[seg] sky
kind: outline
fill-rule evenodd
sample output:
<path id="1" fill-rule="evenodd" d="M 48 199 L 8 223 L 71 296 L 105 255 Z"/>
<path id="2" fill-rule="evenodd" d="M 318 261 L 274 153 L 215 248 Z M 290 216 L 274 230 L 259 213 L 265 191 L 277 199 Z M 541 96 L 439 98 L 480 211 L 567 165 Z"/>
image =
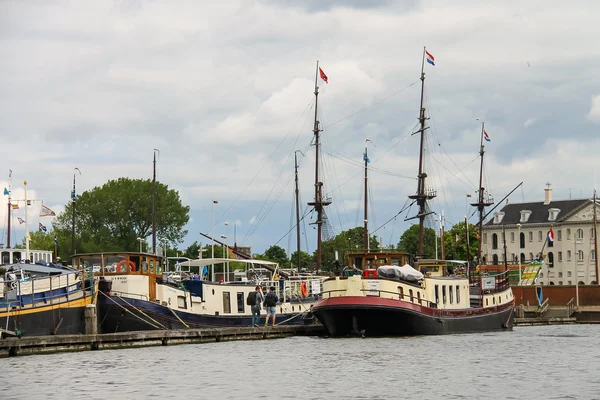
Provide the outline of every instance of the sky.
<path id="1" fill-rule="evenodd" d="M 298 149 L 302 226 L 302 249 L 311 253 L 316 249 L 315 215 L 305 204 L 314 198 L 315 149 L 312 145 L 316 60 L 328 76 L 329 84 L 319 80 L 318 118 L 323 129 L 321 181 L 333 204 L 326 209 L 331 235 L 362 224 L 363 154 L 366 143 L 369 154 L 369 226 L 386 246 L 394 244 L 414 220 L 404 221 L 417 213 L 414 206 L 398 215 L 417 188 L 419 135 L 415 134 L 420 102 L 420 76 L 424 45 L 435 58 L 435 67 L 425 63 L 425 106 L 427 113 L 425 164 L 428 187 L 438 192 L 431 206 L 433 219 L 444 213 L 446 229 L 473 213 L 467 206 L 467 194 L 477 196 L 482 120 L 491 142 L 485 142 L 484 185 L 497 202 L 522 181 L 523 185 L 510 196 L 509 202 L 543 201 L 545 184 L 552 184 L 554 199 L 582 198 L 593 194 L 600 122 L 600 80 L 597 75 L 600 2 L 510 1 L 495 4 L 477 1 L 220 1 L 20 1 L 2 0 L 0 10 L 0 188 L 7 187 L 11 169 L 13 198 L 23 199 L 26 179 L 28 199 L 36 199 L 29 211 L 29 229 L 36 230 L 40 221 L 51 230 L 52 217 L 37 217 L 42 203 L 60 214 L 71 195 L 74 168 L 79 168 L 76 179 L 78 194 L 120 177 L 151 179 L 153 151 L 158 148 L 157 179 L 178 191 L 184 204 L 191 206 L 188 234 L 180 249 L 196 241 L 208 243 L 199 233 L 213 234 L 226 236 L 230 245 L 235 241 L 260 253 L 275 243 L 290 252 L 295 250 L 294 209 L 294 152 Z M 6 241 L 6 195 L 0 199 L 1 243 Z M 26 228 L 15 221 L 25 213 L 22 207 L 13 216 L 14 235 L 21 241 Z"/>

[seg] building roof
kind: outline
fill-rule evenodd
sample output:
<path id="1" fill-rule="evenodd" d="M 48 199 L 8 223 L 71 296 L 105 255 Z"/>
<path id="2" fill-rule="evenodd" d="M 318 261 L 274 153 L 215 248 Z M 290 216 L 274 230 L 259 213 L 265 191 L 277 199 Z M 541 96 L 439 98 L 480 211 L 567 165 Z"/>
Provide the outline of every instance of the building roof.
<path id="1" fill-rule="evenodd" d="M 521 224 L 552 223 L 562 223 L 571 213 L 591 201 L 588 199 L 571 199 L 569 200 L 564 200 L 552 201 L 546 205 L 542 202 L 513 203 L 505 205 L 500 211 L 505 214 L 501 222 L 501 224 L 508 225 L 521 223 L 521 211 L 526 210 L 531 211 L 528 221 Z M 549 209 L 558 209 L 560 210 L 555 221 L 549 221 Z M 487 226 L 499 226 L 500 224 L 494 224 L 493 218 L 484 225 Z"/>

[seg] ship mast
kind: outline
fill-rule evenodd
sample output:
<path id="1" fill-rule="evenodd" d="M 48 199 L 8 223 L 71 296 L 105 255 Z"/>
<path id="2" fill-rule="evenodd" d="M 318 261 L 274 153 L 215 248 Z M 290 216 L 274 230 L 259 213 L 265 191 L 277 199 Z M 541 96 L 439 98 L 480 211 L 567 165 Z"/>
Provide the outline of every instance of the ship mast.
<path id="1" fill-rule="evenodd" d="M 316 266 L 316 272 L 318 273 L 321 266 L 322 246 L 322 231 L 324 207 L 332 203 L 331 202 L 323 200 L 322 188 L 323 184 L 319 179 L 319 171 L 320 131 L 318 117 L 318 90 L 319 62 L 317 61 L 315 77 L 315 106 L 314 127 L 313 131 L 315 139 L 315 197 L 313 202 L 308 203 L 308 205 L 313 206 L 317 214 L 317 221 L 315 222 L 317 226 L 317 243 Z"/>
<path id="2" fill-rule="evenodd" d="M 368 223 L 368 164 L 369 160 L 367 147 L 365 143 L 364 162 L 364 248 L 368 253 L 370 250 L 369 242 Z"/>
<path id="3" fill-rule="evenodd" d="M 11 196 L 12 174 L 12 170 L 9 170 L 9 174 L 8 197 L 8 224 L 7 229 L 8 227 L 7 238 L 7 248 L 11 248 L 11 220 L 12 216 L 11 215 L 12 211 Z"/>
<path id="4" fill-rule="evenodd" d="M 157 200 L 156 179 L 156 164 L 157 154 L 159 151 L 158 149 L 154 149 L 153 165 L 152 198 L 152 253 L 156 255 L 156 204 Z"/>
<path id="5" fill-rule="evenodd" d="M 419 218 L 418 245 L 418 249 L 417 251 L 419 256 L 423 256 L 424 222 L 425 218 L 428 214 L 426 210 L 426 206 L 427 200 L 433 199 L 436 195 L 434 190 L 426 190 L 425 185 L 425 181 L 427 174 L 423 171 L 424 139 L 426 127 L 424 122 L 426 121 L 424 103 L 424 82 L 425 80 L 424 65 L 426 53 L 426 48 L 424 47 L 423 52 L 421 76 L 420 78 L 422 82 L 421 88 L 419 120 L 420 126 L 418 133 L 420 132 L 420 147 L 419 160 L 418 183 L 417 193 L 414 195 L 410 195 L 409 198 L 416 200 L 419 209 L 417 217 Z"/>
<path id="6" fill-rule="evenodd" d="M 298 168 L 298 162 L 297 153 L 299 152 L 303 154 L 300 150 L 296 150 L 294 154 L 295 156 L 295 192 L 296 214 L 296 223 L 297 245 L 297 270 L 300 274 L 301 262 L 301 257 L 300 253 L 301 245 L 300 219 L 299 202 L 299 191 Z"/>
<path id="7" fill-rule="evenodd" d="M 596 198 L 596 189 L 594 189 L 593 205 L 594 209 L 593 217 L 594 227 L 594 246 L 595 262 L 595 266 L 596 284 L 600 284 L 598 273 L 599 271 L 598 265 L 599 267 L 598 260 L 598 244 L 597 225 L 597 221 Z"/>
<path id="8" fill-rule="evenodd" d="M 493 199 L 489 196 L 485 197 L 485 188 L 482 186 L 483 182 L 483 164 L 485 151 L 483 142 L 485 133 L 484 121 L 482 121 L 481 129 L 480 150 L 480 168 L 479 179 L 478 200 L 476 203 L 472 203 L 471 206 L 475 207 L 479 210 L 478 233 L 478 245 L 477 260 L 478 264 L 481 263 L 482 257 L 481 255 L 482 251 L 482 229 L 484 217 L 484 213 L 485 207 L 489 206 L 494 204 Z"/>

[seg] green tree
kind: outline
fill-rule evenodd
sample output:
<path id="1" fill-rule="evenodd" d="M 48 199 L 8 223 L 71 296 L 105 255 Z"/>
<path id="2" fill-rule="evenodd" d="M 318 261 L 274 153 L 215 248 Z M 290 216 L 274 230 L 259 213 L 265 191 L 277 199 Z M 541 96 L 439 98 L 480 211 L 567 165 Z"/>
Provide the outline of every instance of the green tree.
<path id="1" fill-rule="evenodd" d="M 199 258 L 200 244 L 196 241 L 194 241 L 191 245 L 187 247 L 185 251 L 183 252 L 182 256 L 191 259 L 195 259 Z"/>
<path id="2" fill-rule="evenodd" d="M 461 222 L 454 225 L 450 230 L 445 233 L 444 238 L 445 251 L 446 259 L 465 260 L 472 260 L 477 254 L 478 240 L 477 236 L 478 236 L 477 230 L 475 225 L 469 224 L 468 228 L 469 230 L 469 253 L 470 257 L 467 257 L 467 243 L 466 239 L 467 235 L 465 222 Z"/>
<path id="3" fill-rule="evenodd" d="M 338 251 L 338 259 L 342 266 L 347 264 L 346 255 L 349 251 L 359 251 L 366 250 L 364 247 L 364 227 L 356 227 L 342 232 L 330 240 L 323 242 L 322 247 L 322 264 L 321 269 L 327 270 L 331 270 L 333 267 L 335 259 L 335 252 Z M 379 245 L 376 237 L 369 235 L 369 246 L 371 250 L 376 251 Z M 312 258 L 316 259 L 316 250 Z"/>
<path id="4" fill-rule="evenodd" d="M 288 265 L 289 261 L 285 250 L 279 246 L 273 245 L 266 250 L 264 254 L 259 258 L 266 260 L 276 262 L 278 263 L 280 267 L 285 267 Z"/>
<path id="5" fill-rule="evenodd" d="M 78 253 L 105 251 L 139 251 L 139 243 L 137 238 L 147 239 L 152 234 L 152 180 L 120 178 L 116 180 L 111 180 L 102 186 L 83 193 L 76 201 L 76 249 Z M 156 223 L 158 243 L 165 241 L 171 244 L 180 243 L 187 232 L 183 228 L 189 219 L 189 207 L 182 205 L 178 192 L 157 181 Z M 53 222 L 53 227 L 61 237 L 70 237 L 72 225 L 72 214 L 73 200 Z M 59 241 L 63 250 L 72 251 L 70 241 L 67 246 Z"/>
<path id="6" fill-rule="evenodd" d="M 30 249 L 43 250 L 54 251 L 55 248 L 54 243 L 54 235 L 50 232 L 51 233 L 43 232 L 30 232 Z M 25 237 L 21 243 L 25 246 Z"/>
<path id="7" fill-rule="evenodd" d="M 314 261 L 314 258 L 309 254 L 303 251 L 300 251 L 300 269 L 305 268 Z M 295 252 L 293 252 L 290 258 L 290 262 L 293 268 L 297 269 L 297 265 L 298 253 L 296 250 Z"/>
<path id="8" fill-rule="evenodd" d="M 418 254 L 418 236 L 419 226 L 418 224 L 414 224 L 402 234 L 397 247 L 399 251 L 405 252 L 416 255 Z M 424 254 L 422 254 L 423 258 L 431 258 L 435 257 L 435 246 L 436 234 L 434 229 L 430 228 L 424 228 L 423 249 Z"/>

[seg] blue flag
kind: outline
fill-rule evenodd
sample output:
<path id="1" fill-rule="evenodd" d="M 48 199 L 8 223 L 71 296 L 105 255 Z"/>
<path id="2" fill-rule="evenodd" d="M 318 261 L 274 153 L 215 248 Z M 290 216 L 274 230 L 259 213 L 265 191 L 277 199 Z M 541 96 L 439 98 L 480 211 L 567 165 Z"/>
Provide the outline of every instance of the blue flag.
<path id="1" fill-rule="evenodd" d="M 363 160 L 367 162 L 368 163 L 370 163 L 370 160 L 366 153 L 364 153 L 363 156 Z"/>
<path id="2" fill-rule="evenodd" d="M 7 188 L 4 188 L 4 195 L 9 195 L 9 192 Z"/>

